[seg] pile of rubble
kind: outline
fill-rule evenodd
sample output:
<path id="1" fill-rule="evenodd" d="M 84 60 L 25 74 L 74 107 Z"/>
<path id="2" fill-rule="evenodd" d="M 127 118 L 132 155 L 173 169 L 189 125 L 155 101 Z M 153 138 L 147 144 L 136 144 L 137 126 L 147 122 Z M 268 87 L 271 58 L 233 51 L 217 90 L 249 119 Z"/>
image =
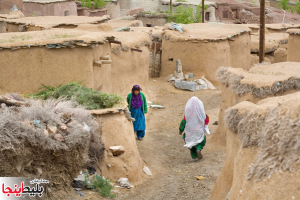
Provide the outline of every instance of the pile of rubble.
<path id="1" fill-rule="evenodd" d="M 182 69 L 182 65 L 180 61 L 180 59 L 179 59 L 177 60 L 176 61 L 176 70 L 174 76 L 170 79 L 168 81 L 173 83 L 174 84 L 176 88 L 185 90 L 196 91 L 202 89 L 212 89 L 212 90 L 216 89 L 211 82 L 204 78 L 204 76 L 203 75 L 200 79 L 196 79 L 191 81 L 188 80 L 193 78 L 193 73 L 184 75 Z"/>

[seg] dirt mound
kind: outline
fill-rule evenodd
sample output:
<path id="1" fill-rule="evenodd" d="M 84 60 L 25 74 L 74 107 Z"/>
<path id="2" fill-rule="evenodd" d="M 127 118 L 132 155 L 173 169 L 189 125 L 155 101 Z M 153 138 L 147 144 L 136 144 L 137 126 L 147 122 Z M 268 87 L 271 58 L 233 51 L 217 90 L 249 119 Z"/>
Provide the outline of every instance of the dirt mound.
<path id="1" fill-rule="evenodd" d="M 234 106 L 226 111 L 226 124 L 230 130 L 228 134 L 232 135 L 233 142 L 240 143 L 239 148 L 226 154 L 236 154 L 232 157 L 234 165 L 227 166 L 232 173 L 226 176 L 233 176 L 232 180 L 232 184 L 227 185 L 227 193 L 231 190 L 229 199 L 250 199 L 246 197 L 257 197 L 254 199 L 265 199 L 266 196 L 271 199 L 294 199 L 300 194 L 298 187 L 300 181 L 296 179 L 293 181 L 281 181 L 288 180 L 292 177 L 298 176 L 299 172 L 299 159 L 300 154 L 298 141 L 299 135 L 299 126 L 300 122 L 299 113 L 300 106 L 299 102 L 300 98 L 300 92 L 284 96 L 269 98 L 258 102 L 257 105 L 249 102 L 243 102 Z M 224 190 L 222 195 L 218 194 L 218 188 L 214 188 L 214 197 L 223 198 L 227 196 Z"/>
<path id="2" fill-rule="evenodd" d="M 51 186 L 60 187 L 69 187 L 73 179 L 84 166 L 95 164 L 89 156 L 96 156 L 100 159 L 103 154 L 104 147 L 98 134 L 99 126 L 91 117 L 88 111 L 80 107 L 74 107 L 74 103 L 70 101 L 54 100 L 40 101 L 42 100 L 25 100 L 20 103 L 27 106 L 17 107 L 10 103 L 20 99 L 13 95 L 8 95 L 9 98 L 2 97 L 1 103 L 4 102 L 7 104 L 1 104 L 0 113 L 0 129 L 1 143 L 0 141 L 1 162 L 0 175 L 3 177 L 41 177 L 50 181 Z"/>

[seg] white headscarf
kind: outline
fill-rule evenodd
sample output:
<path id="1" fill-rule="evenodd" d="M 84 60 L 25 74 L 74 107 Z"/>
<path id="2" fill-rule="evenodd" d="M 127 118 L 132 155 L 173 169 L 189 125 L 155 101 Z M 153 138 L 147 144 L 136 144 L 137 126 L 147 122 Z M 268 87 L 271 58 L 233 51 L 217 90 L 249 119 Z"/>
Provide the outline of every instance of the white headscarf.
<path id="1" fill-rule="evenodd" d="M 185 110 L 186 125 L 185 128 L 185 140 L 186 144 L 183 146 L 190 148 L 202 142 L 204 138 L 205 134 L 205 123 L 206 115 L 205 113 L 203 104 L 201 100 L 194 96 L 195 97 L 190 98 L 186 105 Z"/>

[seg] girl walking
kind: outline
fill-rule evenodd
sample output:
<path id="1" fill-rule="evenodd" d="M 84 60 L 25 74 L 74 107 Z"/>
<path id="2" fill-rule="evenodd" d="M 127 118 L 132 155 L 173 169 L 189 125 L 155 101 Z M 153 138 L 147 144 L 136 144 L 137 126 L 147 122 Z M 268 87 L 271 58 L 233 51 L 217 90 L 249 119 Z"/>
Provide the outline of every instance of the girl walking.
<path id="1" fill-rule="evenodd" d="M 147 103 L 145 95 L 141 92 L 141 90 L 140 86 L 136 85 L 134 85 L 130 94 L 129 93 L 127 97 L 128 109 L 130 110 L 132 118 L 136 119 L 133 122 L 134 131 L 137 135 L 137 139 L 139 140 L 142 140 L 145 135 L 146 124 L 145 119 L 145 114 L 146 114 L 148 110 Z"/>
<path id="2" fill-rule="evenodd" d="M 185 110 L 185 116 L 180 125 L 179 130 L 179 134 L 181 135 L 184 131 L 183 140 L 184 138 L 186 144 L 184 146 L 190 149 L 191 156 L 194 161 L 199 161 L 202 157 L 201 150 L 202 150 L 206 143 L 206 138 L 205 133 L 206 133 L 210 134 L 207 125 L 209 121 L 209 118 L 205 113 L 203 104 L 201 100 L 194 96 L 195 97 L 190 98 L 186 105 Z"/>

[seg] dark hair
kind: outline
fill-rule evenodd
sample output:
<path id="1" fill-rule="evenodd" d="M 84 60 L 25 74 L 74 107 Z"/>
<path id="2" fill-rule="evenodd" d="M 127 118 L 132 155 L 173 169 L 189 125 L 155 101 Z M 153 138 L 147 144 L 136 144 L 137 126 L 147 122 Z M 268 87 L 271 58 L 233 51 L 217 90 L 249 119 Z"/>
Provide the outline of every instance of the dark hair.
<path id="1" fill-rule="evenodd" d="M 134 85 L 132 89 L 132 92 L 136 91 L 140 91 L 141 89 L 138 85 Z"/>

